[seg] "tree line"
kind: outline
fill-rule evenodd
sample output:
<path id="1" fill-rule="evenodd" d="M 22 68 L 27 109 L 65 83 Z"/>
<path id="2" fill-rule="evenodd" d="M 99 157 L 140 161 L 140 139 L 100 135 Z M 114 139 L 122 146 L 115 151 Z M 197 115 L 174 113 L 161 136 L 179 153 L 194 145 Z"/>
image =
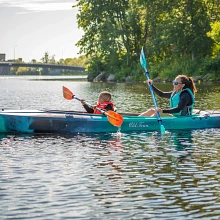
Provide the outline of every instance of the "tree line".
<path id="1" fill-rule="evenodd" d="M 144 48 L 148 63 L 150 74 L 154 77 L 158 76 L 162 78 L 172 78 L 181 73 L 193 76 L 196 75 L 204 75 L 209 72 L 213 74 L 213 77 L 218 77 L 220 62 L 220 41 L 219 0 L 149 0 L 110 0 L 106 1 L 100 0 L 77 0 L 77 4 L 72 7 L 78 7 L 77 21 L 79 28 L 83 29 L 84 34 L 80 40 L 76 44 L 80 49 L 80 54 L 84 54 L 87 58 L 86 67 L 90 77 L 94 77 L 102 71 L 115 74 L 118 80 L 130 75 L 137 80 L 144 79 L 143 70 L 139 62 L 139 57 L 142 46 Z"/>
<path id="2" fill-rule="evenodd" d="M 50 55 L 48 51 L 47 50 L 44 54 L 44 56 L 38 62 L 36 59 L 32 59 L 31 62 L 32 63 L 36 64 L 39 63 L 48 64 L 52 64 L 76 66 L 84 67 L 86 62 L 86 57 L 84 56 L 79 56 L 78 58 L 74 57 L 75 58 L 69 58 L 63 59 L 63 58 L 59 60 L 55 60 L 55 55 Z M 53 70 L 48 69 L 50 68 L 23 67 L 12 67 L 11 70 L 12 74 L 19 75 L 47 75 L 51 73 L 51 70 L 53 73 Z M 60 74 L 66 75 L 70 75 L 72 74 L 76 75 L 78 71 L 72 70 L 62 70 L 61 69 Z M 17 62 L 23 62 L 19 59 L 18 59 L 14 61 Z M 81 70 L 78 74 L 82 74 Z"/>

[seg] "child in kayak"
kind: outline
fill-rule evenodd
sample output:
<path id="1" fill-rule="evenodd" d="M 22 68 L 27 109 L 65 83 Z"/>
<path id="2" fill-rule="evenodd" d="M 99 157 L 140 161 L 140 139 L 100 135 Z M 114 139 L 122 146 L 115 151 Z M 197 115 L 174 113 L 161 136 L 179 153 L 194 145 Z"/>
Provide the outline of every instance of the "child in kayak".
<path id="1" fill-rule="evenodd" d="M 101 114 L 102 114 L 101 112 L 96 109 L 97 108 L 98 108 L 105 111 L 111 110 L 114 111 L 114 105 L 111 101 L 111 93 L 107 92 L 108 91 L 104 91 L 100 93 L 98 97 L 98 100 L 97 104 L 92 107 L 91 107 L 87 105 L 86 106 L 85 100 L 82 100 L 81 102 L 83 106 L 88 113 Z"/>
<path id="2" fill-rule="evenodd" d="M 148 80 L 148 83 L 151 83 L 152 86 L 154 91 L 159 97 L 166 98 L 170 99 L 170 108 L 168 109 L 160 109 L 162 108 L 151 109 L 139 115 L 142 116 L 152 116 L 156 115 L 156 112 L 158 112 L 164 116 L 174 115 L 175 116 L 182 116 L 191 115 L 194 107 L 194 102 L 195 102 L 194 98 L 197 91 L 195 84 L 192 77 L 188 77 L 185 75 L 178 75 L 173 82 L 173 91 L 169 92 L 163 92 L 154 86 L 152 80 Z"/>

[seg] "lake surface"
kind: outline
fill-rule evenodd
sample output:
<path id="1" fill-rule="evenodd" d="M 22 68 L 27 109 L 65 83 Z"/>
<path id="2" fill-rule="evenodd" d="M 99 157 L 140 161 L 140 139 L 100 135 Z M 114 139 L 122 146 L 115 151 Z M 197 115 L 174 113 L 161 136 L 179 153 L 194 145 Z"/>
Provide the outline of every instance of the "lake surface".
<path id="1" fill-rule="evenodd" d="M 0 135 L 0 219 L 109 219 L 190 219 L 220 219 L 220 129 L 207 129 L 203 130 L 169 132 L 165 135 L 155 132 L 137 132 L 117 134 L 99 134 L 57 135 L 41 134 Z M 154 106 L 148 87 L 145 83 L 92 83 L 84 81 L 71 81 L 71 77 L 62 78 L 52 77 L 0 77 L 0 104 L 3 109 L 79 110 L 83 110 L 80 102 L 76 100 L 69 101 L 63 98 L 62 86 L 69 88 L 77 97 L 86 99 L 90 103 L 96 103 L 99 91 L 108 90 L 113 94 L 113 100 L 119 112 L 142 112 Z M 220 110 L 220 86 L 216 84 L 199 84 L 196 99 L 196 108 L 205 110 L 207 109 Z M 164 91 L 172 90 L 172 84 L 155 84 Z M 157 97 L 158 106 L 167 107 L 168 101 Z"/>

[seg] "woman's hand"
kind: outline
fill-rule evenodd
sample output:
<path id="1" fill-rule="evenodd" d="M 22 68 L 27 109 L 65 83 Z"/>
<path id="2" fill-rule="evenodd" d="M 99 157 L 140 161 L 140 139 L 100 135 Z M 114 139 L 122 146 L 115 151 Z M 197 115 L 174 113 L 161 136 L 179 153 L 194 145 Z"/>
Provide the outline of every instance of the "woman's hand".
<path id="1" fill-rule="evenodd" d="M 152 85 L 153 84 L 153 80 L 149 79 L 147 81 L 149 86 L 150 83 Z"/>
<path id="2" fill-rule="evenodd" d="M 163 110 L 160 108 L 155 108 L 155 112 L 163 113 Z"/>

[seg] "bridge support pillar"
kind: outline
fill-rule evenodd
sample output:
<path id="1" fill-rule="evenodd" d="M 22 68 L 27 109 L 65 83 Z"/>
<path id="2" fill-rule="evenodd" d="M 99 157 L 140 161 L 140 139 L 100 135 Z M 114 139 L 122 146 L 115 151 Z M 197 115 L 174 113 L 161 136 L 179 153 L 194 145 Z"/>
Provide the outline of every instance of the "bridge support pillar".
<path id="1" fill-rule="evenodd" d="M 0 66 L 0 75 L 10 75 L 11 74 L 10 69 L 10 67 L 8 67 Z"/>

